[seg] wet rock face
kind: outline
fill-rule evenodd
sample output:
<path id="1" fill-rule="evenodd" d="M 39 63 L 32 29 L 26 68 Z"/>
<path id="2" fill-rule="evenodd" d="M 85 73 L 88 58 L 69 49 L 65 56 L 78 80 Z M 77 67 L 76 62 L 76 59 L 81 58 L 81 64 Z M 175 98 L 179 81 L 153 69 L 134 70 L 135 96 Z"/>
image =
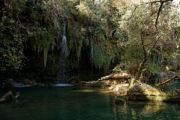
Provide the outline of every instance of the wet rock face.
<path id="1" fill-rule="evenodd" d="M 128 99 L 131 100 L 146 100 L 161 101 L 165 101 L 167 98 L 167 94 L 147 84 L 143 83 L 135 83 L 127 92 Z"/>

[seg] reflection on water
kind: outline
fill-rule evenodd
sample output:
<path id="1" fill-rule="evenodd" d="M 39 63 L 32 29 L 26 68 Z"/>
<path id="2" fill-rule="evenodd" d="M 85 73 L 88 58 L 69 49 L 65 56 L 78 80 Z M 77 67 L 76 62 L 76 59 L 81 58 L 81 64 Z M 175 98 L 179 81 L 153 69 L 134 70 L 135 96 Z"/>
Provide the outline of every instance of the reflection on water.
<path id="1" fill-rule="evenodd" d="M 180 104 L 173 104 L 146 102 L 127 102 L 119 105 L 115 104 L 115 101 L 113 96 L 105 90 L 97 90 L 81 89 L 73 87 L 54 87 L 49 88 L 17 88 L 13 91 L 21 91 L 21 100 L 11 103 L 6 103 L 0 104 L 0 120 L 145 120 L 176 120 L 180 119 Z"/>
<path id="2" fill-rule="evenodd" d="M 166 108 L 166 104 L 164 103 L 149 103 L 145 104 L 145 105 L 141 112 L 140 111 L 140 115 L 145 116 L 151 116 L 156 113 L 162 109 L 165 109 Z"/>

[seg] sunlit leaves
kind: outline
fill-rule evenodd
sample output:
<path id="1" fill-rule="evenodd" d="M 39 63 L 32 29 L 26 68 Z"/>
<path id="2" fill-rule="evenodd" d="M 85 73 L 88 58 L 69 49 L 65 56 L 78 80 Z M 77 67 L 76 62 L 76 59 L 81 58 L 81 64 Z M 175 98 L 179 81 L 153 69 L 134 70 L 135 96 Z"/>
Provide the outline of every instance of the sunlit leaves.
<path id="1" fill-rule="evenodd" d="M 91 11 L 90 10 L 88 4 L 85 2 L 80 2 L 80 4 L 75 7 L 80 11 L 81 15 L 82 14 L 89 16 Z"/>

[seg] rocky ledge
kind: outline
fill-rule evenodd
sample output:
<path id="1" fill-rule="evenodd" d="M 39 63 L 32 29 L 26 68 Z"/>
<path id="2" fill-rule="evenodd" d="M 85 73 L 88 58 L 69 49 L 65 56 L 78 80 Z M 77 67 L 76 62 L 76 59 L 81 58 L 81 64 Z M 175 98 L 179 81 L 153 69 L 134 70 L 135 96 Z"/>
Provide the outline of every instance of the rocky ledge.
<path id="1" fill-rule="evenodd" d="M 180 95 L 178 94 L 169 95 L 162 91 L 156 88 L 144 83 L 137 83 L 139 82 L 136 83 L 131 87 L 126 90 L 127 91 L 125 95 L 123 96 L 121 95 L 123 94 L 121 94 L 116 97 L 116 101 L 123 102 L 121 101 L 125 99 L 123 98 L 127 98 L 124 100 L 133 101 L 160 101 L 171 102 L 175 102 L 180 101 Z"/>
<path id="2" fill-rule="evenodd" d="M 144 100 L 142 101 L 148 100 L 159 101 L 163 101 L 167 100 L 168 96 L 165 92 L 162 92 L 162 91 L 147 84 L 143 83 L 136 83 L 130 88 L 129 88 L 127 92 L 128 100 Z"/>
<path id="3" fill-rule="evenodd" d="M 126 73 L 117 73 L 102 77 L 97 81 L 86 82 L 84 83 L 83 84 L 90 87 L 94 87 L 107 88 L 114 93 L 115 93 L 116 97 L 116 100 L 121 102 L 124 101 L 168 101 L 166 102 L 173 101 L 180 101 L 180 92 L 176 91 L 174 94 L 170 95 L 162 91 L 157 88 L 152 86 L 145 83 L 137 82 L 133 84 L 132 82 L 131 84 L 132 79 L 130 75 Z"/>

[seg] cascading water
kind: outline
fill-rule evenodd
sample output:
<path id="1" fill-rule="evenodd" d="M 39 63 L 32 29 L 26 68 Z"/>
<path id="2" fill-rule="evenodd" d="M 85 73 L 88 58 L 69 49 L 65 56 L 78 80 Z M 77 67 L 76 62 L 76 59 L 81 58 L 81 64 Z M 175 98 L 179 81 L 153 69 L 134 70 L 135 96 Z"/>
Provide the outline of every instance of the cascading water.
<path id="1" fill-rule="evenodd" d="M 67 83 L 66 79 L 66 75 L 65 75 L 67 67 L 67 60 L 68 52 L 67 45 L 66 30 L 66 23 L 64 22 L 63 34 L 61 44 L 60 60 L 60 68 L 57 75 L 58 82 L 61 84 L 57 84 L 54 86 L 73 86 L 70 84 L 64 84 Z"/>

